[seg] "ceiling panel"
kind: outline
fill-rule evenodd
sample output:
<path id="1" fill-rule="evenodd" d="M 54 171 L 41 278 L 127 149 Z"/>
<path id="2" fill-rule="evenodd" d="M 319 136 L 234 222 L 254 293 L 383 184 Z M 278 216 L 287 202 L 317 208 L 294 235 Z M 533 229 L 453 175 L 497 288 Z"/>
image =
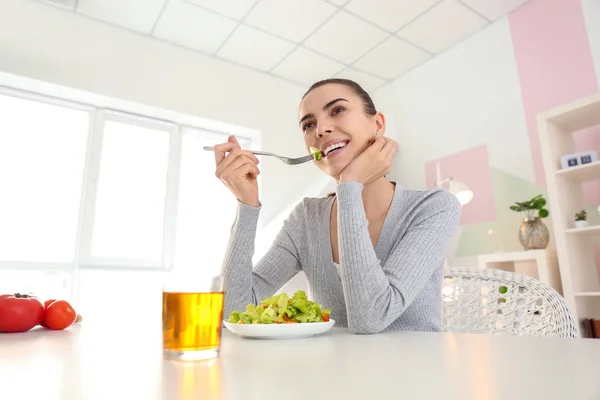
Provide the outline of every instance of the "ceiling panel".
<path id="1" fill-rule="evenodd" d="M 214 53 L 225 40 L 237 25 L 238 23 L 230 19 L 218 15 L 186 2 L 179 0 L 171 0 L 167 5 L 155 29 L 154 36 L 161 39 L 193 49 L 208 53 Z"/>
<path id="2" fill-rule="evenodd" d="M 529 2 L 531 0 L 504 0 L 500 1 L 498 0 L 494 1 L 486 0 L 460 0 L 465 4 L 484 16 L 489 19 L 495 20 L 511 12 L 524 4 Z"/>
<path id="3" fill-rule="evenodd" d="M 344 7 L 349 11 L 371 22 L 376 24 L 389 31 L 396 31 L 409 22 L 440 1 L 438 0 L 352 0 Z"/>
<path id="4" fill-rule="evenodd" d="M 386 83 L 386 81 L 370 75 L 366 73 L 362 72 L 349 68 L 336 75 L 336 77 L 350 79 L 356 82 L 363 87 L 364 90 L 370 91 L 376 89 L 380 87 Z"/>
<path id="5" fill-rule="evenodd" d="M 328 78 L 344 69 L 344 65 L 319 55 L 305 48 L 299 47 L 293 52 L 279 65 L 271 72 L 275 75 L 295 81 L 306 85 L 310 85 L 316 81 Z"/>
<path id="6" fill-rule="evenodd" d="M 150 35 L 157 39 L 215 56 L 304 85 L 333 76 L 347 77 L 358 81 L 370 90 L 378 88 L 463 40 L 487 25 L 532 0 L 246 0 L 78 0 L 78 13 L 127 29 Z M 45 2 L 65 4 L 75 0 L 39 0 Z"/>
<path id="7" fill-rule="evenodd" d="M 67 9 L 71 11 L 73 11 L 75 7 L 76 1 L 77 0 L 39 0 L 45 3 L 51 4 L 51 5 Z"/>
<path id="8" fill-rule="evenodd" d="M 433 53 L 438 53 L 444 50 L 488 24 L 488 21 L 454 0 L 445 0 L 401 30 L 398 35 Z"/>
<path id="9" fill-rule="evenodd" d="M 241 20 L 252 8 L 257 2 L 257 0 L 184 0 L 186 1 L 203 7 L 207 9 L 237 20 Z M 122 0 L 127 1 L 129 0 Z"/>
<path id="10" fill-rule="evenodd" d="M 253 26 L 295 42 L 300 42 L 315 30 L 335 12 L 339 10 L 334 6 L 321 0 L 284 1 L 278 0 L 263 0 L 251 11 L 244 21 L 244 23 Z"/>
<path id="11" fill-rule="evenodd" d="M 250 27 L 240 25 L 234 32 L 217 54 L 220 57 L 264 71 L 269 71 L 293 49 L 295 45 L 290 42 L 262 32 Z"/>
<path id="12" fill-rule="evenodd" d="M 342 6 L 346 4 L 350 0 L 325 0 L 328 1 L 328 2 L 338 6 Z"/>
<path id="13" fill-rule="evenodd" d="M 163 7 L 165 0 L 130 0 L 126 1 L 120 0 L 79 0 L 77 10 L 78 13 L 111 23 L 125 28 L 144 33 L 150 33 Z"/>
<path id="14" fill-rule="evenodd" d="M 342 11 L 327 22 L 308 39 L 305 43 L 306 47 L 343 63 L 352 63 L 365 53 L 371 49 L 388 36 L 386 32 L 347 13 Z"/>
<path id="15" fill-rule="evenodd" d="M 386 79 L 393 79 L 408 70 L 428 59 L 430 55 L 422 50 L 396 37 L 390 37 L 390 38 L 352 65 L 360 70 L 367 71 L 373 74 Z"/>

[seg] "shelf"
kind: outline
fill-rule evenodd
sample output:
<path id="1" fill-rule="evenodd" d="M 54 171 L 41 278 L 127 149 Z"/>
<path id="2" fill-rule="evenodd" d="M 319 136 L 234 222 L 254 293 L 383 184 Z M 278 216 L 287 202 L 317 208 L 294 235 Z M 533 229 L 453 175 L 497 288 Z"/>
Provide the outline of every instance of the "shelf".
<path id="1" fill-rule="evenodd" d="M 531 261 L 535 261 L 544 258 L 557 258 L 556 249 L 544 249 L 528 250 L 513 252 L 506 252 L 486 254 L 482 254 L 478 256 L 479 262 L 484 262 L 488 263 L 493 262 L 508 262 Z"/>
<path id="2" fill-rule="evenodd" d="M 596 161 L 589 164 L 585 164 L 580 166 L 563 169 L 556 172 L 556 176 L 574 180 L 582 182 L 585 181 L 600 179 L 600 161 Z"/>
<path id="3" fill-rule="evenodd" d="M 573 219 L 575 212 L 581 208 L 584 201 L 581 183 L 589 181 L 600 180 L 600 160 L 570 168 L 561 169 L 561 156 L 578 153 L 573 133 L 600 124 L 600 92 L 545 111 L 537 115 L 537 125 L 541 153 L 545 174 L 548 197 L 548 206 L 553 216 L 553 230 L 558 256 L 558 260 L 562 282 L 563 296 L 580 324 L 587 318 L 600 318 L 600 274 L 596 267 L 593 240 L 600 236 L 600 224 L 591 220 L 589 225 L 583 228 L 576 228 Z"/>
<path id="4" fill-rule="evenodd" d="M 600 297 L 600 291 L 595 291 L 593 292 L 581 292 L 575 293 L 575 296 L 580 297 Z"/>
<path id="5" fill-rule="evenodd" d="M 560 126 L 568 132 L 572 132 L 600 124 L 600 94 L 594 94 L 555 108 L 539 114 L 538 121 L 546 121 L 556 125 Z"/>
<path id="6" fill-rule="evenodd" d="M 595 236 L 600 235 L 600 225 L 592 225 L 582 228 L 574 228 L 568 229 L 564 232 L 567 234 L 574 235 L 576 235 Z"/>

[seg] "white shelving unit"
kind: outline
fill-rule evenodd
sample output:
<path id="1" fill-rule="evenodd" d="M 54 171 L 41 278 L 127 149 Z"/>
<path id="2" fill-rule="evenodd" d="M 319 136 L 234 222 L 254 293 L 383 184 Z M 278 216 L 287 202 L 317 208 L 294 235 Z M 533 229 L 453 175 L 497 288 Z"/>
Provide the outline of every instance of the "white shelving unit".
<path id="1" fill-rule="evenodd" d="M 504 252 L 500 253 L 484 254 L 478 256 L 478 265 L 480 269 L 489 268 L 521 273 L 533 277 L 555 289 L 558 293 L 562 294 L 562 286 L 559 269 L 557 254 L 555 249 L 539 249 L 506 253 Z"/>
<path id="2" fill-rule="evenodd" d="M 562 169 L 560 161 L 561 156 L 576 153 L 572 133 L 590 127 L 600 125 L 600 94 L 596 94 L 544 112 L 537 116 L 539 136 L 547 184 L 549 208 L 551 210 L 564 297 L 579 321 L 581 335 L 584 331 L 583 320 L 587 318 L 600 318 L 600 282 L 594 256 L 593 239 L 600 236 L 600 225 L 593 225 L 583 228 L 575 228 L 574 217 L 576 212 L 586 207 L 583 201 L 582 182 L 600 180 L 600 161 L 566 169 Z"/>

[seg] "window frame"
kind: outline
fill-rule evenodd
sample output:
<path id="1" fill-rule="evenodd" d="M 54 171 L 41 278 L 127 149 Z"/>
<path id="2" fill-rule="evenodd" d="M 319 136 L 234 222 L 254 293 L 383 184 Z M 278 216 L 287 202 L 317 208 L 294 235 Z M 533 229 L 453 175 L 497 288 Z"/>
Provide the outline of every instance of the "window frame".
<path id="1" fill-rule="evenodd" d="M 91 105 L 79 102 L 9 87 L 0 84 L 0 95 L 3 95 L 40 103 L 83 111 L 88 113 L 90 122 L 86 136 L 86 152 L 83 171 L 81 178 L 81 186 L 79 212 L 73 262 L 48 262 L 14 261 L 0 260 L 0 270 L 22 270 L 46 272 L 62 271 L 63 272 L 70 272 L 76 269 L 78 251 L 80 238 L 79 234 L 81 223 L 81 214 L 84 198 L 84 183 L 87 175 L 88 161 L 91 149 L 91 141 L 93 130 L 93 122 L 96 109 Z"/>
<path id="2" fill-rule="evenodd" d="M 77 260 L 80 269 L 124 267 L 134 269 L 164 270 L 169 268 L 173 242 L 172 227 L 176 222 L 177 204 L 172 201 L 177 198 L 178 178 L 178 171 L 181 153 L 181 143 L 178 125 L 170 122 L 110 109 L 97 109 L 96 114 L 92 150 L 90 157 L 90 166 L 85 184 L 86 199 L 83 208 L 81 240 L 79 246 L 81 251 Z M 163 231 L 162 258 L 158 263 L 151 260 L 133 260 L 116 258 L 94 257 L 91 253 L 99 176 L 105 125 L 109 121 L 116 122 L 165 131 L 169 134 L 169 142 L 165 199 L 163 222 Z"/>
<path id="3" fill-rule="evenodd" d="M 86 141 L 86 152 L 81 184 L 75 247 L 72 262 L 28 262 L 0 260 L 0 270 L 12 270 L 50 272 L 68 272 L 71 277 L 72 296 L 77 296 L 77 276 L 79 270 L 148 271 L 163 272 L 172 270 L 176 243 L 181 158 L 184 133 L 205 137 L 226 139 L 228 135 L 234 134 L 254 149 L 259 149 L 261 143 L 260 132 L 247 128 L 234 126 L 189 115 L 179 115 L 179 118 L 163 118 L 159 115 L 131 110 L 111 108 L 111 99 L 90 95 L 95 101 L 86 102 L 65 98 L 69 92 L 69 88 L 57 89 L 62 98 L 49 94 L 0 85 L 0 94 L 47 104 L 85 111 L 89 113 L 89 123 Z M 103 136 L 105 121 L 113 121 L 166 131 L 169 135 L 169 142 L 163 226 L 162 260 L 159 262 L 113 258 L 92 257 L 91 252 L 94 219 L 95 215 Z M 167 116 L 174 117 L 176 113 L 164 111 Z M 120 104 L 120 100 L 114 100 L 112 104 Z M 78 93 L 71 98 L 82 97 Z M 262 181 L 259 175 L 259 188 Z"/>

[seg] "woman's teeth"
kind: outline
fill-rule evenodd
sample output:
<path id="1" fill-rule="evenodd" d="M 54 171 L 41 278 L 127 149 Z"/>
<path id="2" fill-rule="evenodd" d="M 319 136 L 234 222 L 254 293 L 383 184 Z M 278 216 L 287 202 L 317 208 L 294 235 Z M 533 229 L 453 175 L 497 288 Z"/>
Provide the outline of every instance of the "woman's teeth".
<path id="1" fill-rule="evenodd" d="M 323 152 L 323 154 L 326 156 L 331 152 L 337 149 L 342 148 L 346 146 L 347 142 L 343 141 L 345 142 L 341 142 L 328 146 Z"/>

